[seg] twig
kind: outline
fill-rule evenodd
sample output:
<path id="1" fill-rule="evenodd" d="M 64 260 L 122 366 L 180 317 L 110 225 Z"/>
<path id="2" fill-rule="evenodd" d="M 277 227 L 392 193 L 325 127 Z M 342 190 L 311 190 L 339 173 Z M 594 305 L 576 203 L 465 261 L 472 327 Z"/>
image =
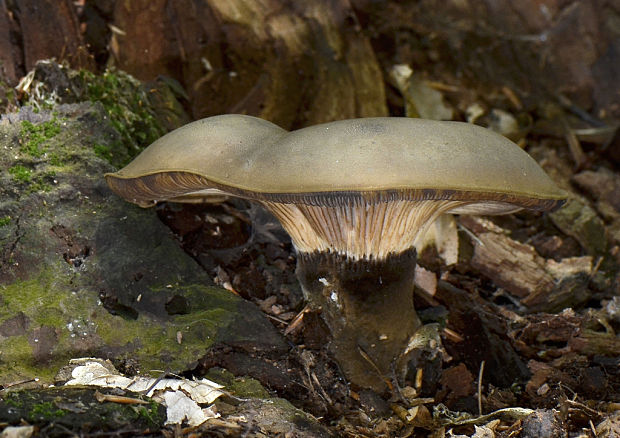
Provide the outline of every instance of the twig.
<path id="1" fill-rule="evenodd" d="M 523 109 L 523 105 L 521 101 L 516 94 L 512 89 L 504 85 L 501 89 L 502 93 L 508 98 L 511 103 L 517 110 L 521 110 Z"/>
<path id="2" fill-rule="evenodd" d="M 473 240 L 478 244 L 483 247 L 486 245 L 470 230 L 463 225 L 462 224 L 458 224 L 458 228 L 459 228 L 463 231 Z"/>
<path id="3" fill-rule="evenodd" d="M 277 317 L 273 315 L 267 314 L 269 313 L 264 313 L 268 318 L 273 320 L 279 323 L 286 325 L 288 324 L 288 322 L 283 320 L 283 319 Z"/>
<path id="4" fill-rule="evenodd" d="M 306 305 L 293 319 L 287 327 L 284 332 L 285 337 L 297 329 L 301 324 L 303 320 L 305 314 L 310 311 L 310 309 L 309 305 Z"/>
<path id="5" fill-rule="evenodd" d="M 143 393 L 148 396 L 148 395 L 157 385 L 159 383 L 168 375 L 169 370 L 168 370 L 164 372 L 159 376 L 154 381 Z M 129 388 L 128 386 L 127 390 Z"/>
<path id="6" fill-rule="evenodd" d="M 317 386 L 322 397 L 331 405 L 333 405 L 333 402 L 322 386 L 318 378 L 314 372 L 310 372 L 310 377 L 312 382 Z"/>
<path id="7" fill-rule="evenodd" d="M 573 400 L 568 399 L 567 398 L 566 403 L 571 406 L 582 410 L 586 412 L 590 415 L 592 416 L 601 417 L 602 413 L 596 410 L 591 408 L 584 404 Z"/>
<path id="8" fill-rule="evenodd" d="M 377 366 L 367 353 L 358 345 L 358 350 L 362 356 L 372 367 L 376 372 L 379 377 L 385 382 L 391 392 L 394 388 L 391 381 L 384 376 L 383 375 Z"/>
<path id="9" fill-rule="evenodd" d="M 480 365 L 480 367 L 478 379 L 478 406 L 479 414 L 481 417 L 482 413 L 482 400 L 481 396 L 482 388 L 482 380 L 484 371 L 485 361 L 483 360 Z"/>
<path id="10" fill-rule="evenodd" d="M 34 382 L 37 382 L 41 379 L 37 378 L 33 378 L 31 379 L 22 380 L 2 385 L 0 385 L 0 390 L 2 390 L 21 385 Z"/>
<path id="11" fill-rule="evenodd" d="M 577 170 L 581 170 L 586 163 L 587 159 L 584 153 L 579 140 L 573 131 L 564 117 L 561 117 L 561 123 L 564 130 L 564 135 L 569 147 L 569 150 L 574 161 L 575 161 Z"/>
<path id="12" fill-rule="evenodd" d="M 589 423 L 591 430 L 593 433 L 593 435 L 595 438 L 599 436 L 598 435 L 596 431 L 596 429 L 591 419 L 589 419 Z"/>
<path id="13" fill-rule="evenodd" d="M 442 331 L 443 334 L 449 339 L 453 342 L 457 343 L 465 341 L 464 340 L 464 338 L 458 333 L 452 330 L 447 327 L 444 327 Z"/>
<path id="14" fill-rule="evenodd" d="M 94 395 L 96 400 L 101 403 L 106 402 L 110 402 L 122 404 L 149 404 L 149 402 L 140 399 L 122 396 L 113 395 L 109 394 L 104 394 L 98 391 L 96 391 Z"/>
<path id="15" fill-rule="evenodd" d="M 415 381 L 414 385 L 415 385 L 416 392 L 419 394 L 421 392 L 423 381 L 423 368 L 419 367 L 416 371 Z"/>
<path id="16" fill-rule="evenodd" d="M 427 86 L 438 91 L 445 92 L 460 92 L 461 88 L 460 87 L 436 81 L 424 81 Z"/>
<path id="17" fill-rule="evenodd" d="M 565 95 L 559 94 L 555 97 L 557 97 L 558 101 L 562 107 L 566 109 L 570 112 L 588 123 L 593 126 L 597 127 L 601 127 L 605 125 L 602 121 L 595 117 L 594 117 L 573 103 Z"/>

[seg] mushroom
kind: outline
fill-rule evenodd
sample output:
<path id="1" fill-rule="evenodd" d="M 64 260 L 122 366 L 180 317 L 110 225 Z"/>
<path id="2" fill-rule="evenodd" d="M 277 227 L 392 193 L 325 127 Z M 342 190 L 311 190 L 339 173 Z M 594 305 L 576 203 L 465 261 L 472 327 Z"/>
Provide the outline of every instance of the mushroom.
<path id="1" fill-rule="evenodd" d="M 500 214 L 514 212 L 524 208 L 544 211 L 559 207 L 565 200 L 565 195 L 526 152 L 501 135 L 471 124 L 406 118 L 371 118 L 337 121 L 288 132 L 267 121 L 245 115 L 222 115 L 193 122 L 160 138 L 123 169 L 105 176 L 112 190 L 127 200 L 143 206 L 153 205 L 157 201 L 190 201 L 218 194 L 237 196 L 258 202 L 272 212 L 290 235 L 297 252 L 297 275 L 306 299 L 313 307 L 319 309 L 331 332 L 330 350 L 350 381 L 360 386 L 381 390 L 386 388 L 385 377 L 404 377 L 412 338 L 421 326 L 413 305 L 413 287 L 416 256 L 415 246 L 421 241 L 428 226 L 443 213 L 474 214 Z"/>

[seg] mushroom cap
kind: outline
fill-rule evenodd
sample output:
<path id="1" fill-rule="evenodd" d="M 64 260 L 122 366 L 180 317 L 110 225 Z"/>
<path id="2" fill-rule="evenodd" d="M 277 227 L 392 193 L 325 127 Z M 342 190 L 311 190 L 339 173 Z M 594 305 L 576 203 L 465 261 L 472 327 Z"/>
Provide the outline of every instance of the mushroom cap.
<path id="1" fill-rule="evenodd" d="M 562 205 L 566 196 L 527 153 L 503 136 L 481 127 L 466 123 L 404 118 L 368 118 L 337 121 L 288 132 L 267 121 L 245 115 L 222 115 L 196 121 L 165 135 L 146 149 L 133 161 L 118 172 L 105 175 L 110 187 L 121 196 L 131 201 L 142 204 L 156 200 L 183 200 L 215 191 L 260 200 L 317 204 L 345 197 L 417 199 L 455 199 L 479 204 L 474 210 L 480 213 L 495 213 L 523 207 L 545 210 Z"/>

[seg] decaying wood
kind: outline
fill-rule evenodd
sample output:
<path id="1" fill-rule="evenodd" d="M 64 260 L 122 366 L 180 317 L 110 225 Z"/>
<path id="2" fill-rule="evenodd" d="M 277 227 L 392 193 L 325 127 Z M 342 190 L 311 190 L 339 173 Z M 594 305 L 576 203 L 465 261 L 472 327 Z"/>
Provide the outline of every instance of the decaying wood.
<path id="1" fill-rule="evenodd" d="M 278 0 L 247 1 L 243 0 L 183 0 L 174 2 L 140 0 L 131 2 L 116 2 L 115 25 L 121 32 L 114 33 L 111 46 L 117 65 L 141 79 L 150 79 L 161 73 L 180 79 L 192 97 L 194 116 L 198 118 L 219 113 L 246 113 L 272 121 L 286 128 L 347 118 L 387 115 L 382 74 L 369 41 L 358 29 L 354 14 L 347 0 L 286 3 Z"/>
<path id="2" fill-rule="evenodd" d="M 583 330 L 580 334 L 569 341 L 570 348 L 574 351 L 589 355 L 604 355 L 617 354 L 620 350 L 620 338 L 612 333 L 607 333 L 590 330 Z"/>
<path id="3" fill-rule="evenodd" d="M 558 262 L 541 257 L 532 246 L 515 241 L 508 236 L 506 231 L 486 219 L 473 217 L 462 217 L 460 223 L 474 233 L 477 238 L 473 241 L 474 249 L 471 265 L 494 282 L 498 286 L 521 299 L 521 303 L 530 310 L 551 312 L 578 305 L 586 301 L 590 295 L 587 286 L 593 267 L 593 261 L 591 256 L 565 258 Z"/>
<path id="4" fill-rule="evenodd" d="M 524 357 L 538 358 L 542 357 L 563 359 L 567 354 L 576 354 L 590 357 L 595 355 L 613 357 L 620 351 L 620 340 L 606 322 L 611 316 L 603 309 L 585 317 L 577 314 L 569 308 L 558 314 L 543 314 L 529 315 L 523 319 L 509 332 L 509 336 L 514 340 L 514 345 Z M 531 369 L 535 373 L 538 369 Z M 559 363 L 554 365 L 560 367 Z"/>
<path id="5" fill-rule="evenodd" d="M 31 0 L 20 0 L 8 2 L 1 0 L 0 5 L 0 62 L 6 79 L 11 83 L 16 83 L 25 73 L 33 68 L 37 61 L 54 57 L 60 61 L 67 61 L 75 68 L 94 68 L 94 62 L 85 45 L 81 32 L 75 8 L 72 1 L 68 0 L 47 1 Z"/>
<path id="6" fill-rule="evenodd" d="M 0 0 L 0 78 L 4 78 L 15 85 L 23 73 L 23 55 L 15 43 L 11 39 L 11 32 L 17 28 L 17 24 L 8 9 L 5 0 Z"/>

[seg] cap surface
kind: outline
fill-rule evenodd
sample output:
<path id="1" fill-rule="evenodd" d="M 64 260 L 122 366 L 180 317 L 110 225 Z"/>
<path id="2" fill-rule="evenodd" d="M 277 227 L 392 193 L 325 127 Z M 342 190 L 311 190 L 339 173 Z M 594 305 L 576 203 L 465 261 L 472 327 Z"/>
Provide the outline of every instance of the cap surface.
<path id="1" fill-rule="evenodd" d="M 139 186 L 148 188 L 140 200 L 167 199 L 210 188 L 250 197 L 272 199 L 269 195 L 288 195 L 287 199 L 303 198 L 309 194 L 351 194 L 388 193 L 392 198 L 404 192 L 411 199 L 451 199 L 515 203 L 521 206 L 544 209 L 560 205 L 565 195 L 526 152 L 506 138 L 487 129 L 470 124 L 407 118 L 368 118 L 337 121 L 288 132 L 267 121 L 244 115 L 223 115 L 193 122 L 162 137 L 146 149 L 130 164 L 116 173 L 106 175 L 108 182 L 115 191 L 129 200 L 141 198 Z M 186 180 L 183 188 L 175 193 L 169 185 L 159 198 L 156 185 L 166 180 L 166 174 Z M 128 189 L 134 180 L 141 180 L 133 189 Z"/>

